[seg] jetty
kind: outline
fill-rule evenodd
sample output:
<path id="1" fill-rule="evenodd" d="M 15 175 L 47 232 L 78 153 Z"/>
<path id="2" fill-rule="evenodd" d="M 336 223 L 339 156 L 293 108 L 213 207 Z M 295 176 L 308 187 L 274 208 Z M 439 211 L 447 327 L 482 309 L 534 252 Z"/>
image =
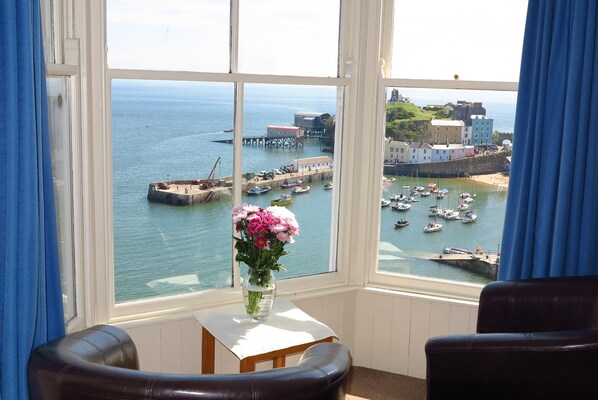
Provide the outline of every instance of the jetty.
<path id="1" fill-rule="evenodd" d="M 242 144 L 246 146 L 264 147 L 283 148 L 303 148 L 305 136 L 293 137 L 279 137 L 257 136 L 252 137 L 242 137 Z M 221 140 L 215 140 L 212 142 L 221 143 L 225 143 L 232 144 L 234 139 L 223 139 Z"/>
<path id="2" fill-rule="evenodd" d="M 496 280 L 499 266 L 500 256 L 492 253 L 484 253 L 480 254 L 440 254 L 427 257 L 429 260 L 453 266 L 462 269 L 476 273 L 492 280 Z"/>
<path id="3" fill-rule="evenodd" d="M 187 206 L 206 203 L 232 197 L 232 188 L 233 184 L 232 177 L 225 177 L 216 179 L 211 178 L 204 180 L 176 180 L 150 183 L 147 196 L 148 201 L 179 206 Z M 303 184 L 307 184 L 311 182 L 322 180 L 331 181 L 333 173 L 331 166 L 299 172 L 285 173 L 281 175 L 276 175 L 271 179 L 264 179 L 256 176 L 250 179 L 242 178 L 242 189 L 244 193 L 251 187 L 267 184 L 274 189 L 284 189 L 283 187 L 288 181 L 301 180 Z"/>

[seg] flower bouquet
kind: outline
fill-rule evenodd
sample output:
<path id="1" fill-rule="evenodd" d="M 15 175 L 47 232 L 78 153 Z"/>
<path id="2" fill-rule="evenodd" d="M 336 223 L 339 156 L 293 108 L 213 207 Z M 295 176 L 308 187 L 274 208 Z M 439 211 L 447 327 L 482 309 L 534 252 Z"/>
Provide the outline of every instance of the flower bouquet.
<path id="1" fill-rule="evenodd" d="M 283 248 L 288 243 L 293 243 L 293 237 L 299 234 L 299 228 L 294 214 L 284 207 L 272 206 L 265 209 L 252 205 L 243 204 L 234 207 L 232 212 L 235 231 L 240 235 L 234 237 L 237 253 L 235 260 L 245 263 L 249 267 L 248 275 L 243 284 L 243 292 L 246 311 L 251 318 L 257 321 L 263 321 L 268 317 L 275 298 L 276 289 L 273 271 L 285 270 L 284 266 L 279 263 L 279 258 L 289 252 Z"/>

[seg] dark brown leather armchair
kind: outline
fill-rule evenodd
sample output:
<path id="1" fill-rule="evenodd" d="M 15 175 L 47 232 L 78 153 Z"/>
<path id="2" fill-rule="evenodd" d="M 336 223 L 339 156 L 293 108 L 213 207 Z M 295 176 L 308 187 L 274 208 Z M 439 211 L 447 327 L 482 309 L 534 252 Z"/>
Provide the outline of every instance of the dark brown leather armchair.
<path id="1" fill-rule="evenodd" d="M 349 372 L 351 362 L 349 352 L 346 347 L 338 343 L 316 344 L 304 352 L 297 366 L 243 374 L 193 375 L 159 374 L 139 371 L 137 352 L 134 344 L 126 332 L 114 326 L 100 325 L 71 334 L 42 346 L 34 351 L 30 357 L 28 367 L 30 398 L 47 400 L 128 399 L 188 399 L 271 400 L 294 399 L 317 400 L 338 400 L 344 398 L 344 382 Z"/>
<path id="2" fill-rule="evenodd" d="M 598 277 L 537 279 L 517 282 L 495 282 L 486 286 L 481 293 L 478 313 L 477 334 L 444 336 L 432 338 L 428 341 L 425 348 L 427 359 L 427 396 L 429 400 L 452 399 L 598 399 Z"/>

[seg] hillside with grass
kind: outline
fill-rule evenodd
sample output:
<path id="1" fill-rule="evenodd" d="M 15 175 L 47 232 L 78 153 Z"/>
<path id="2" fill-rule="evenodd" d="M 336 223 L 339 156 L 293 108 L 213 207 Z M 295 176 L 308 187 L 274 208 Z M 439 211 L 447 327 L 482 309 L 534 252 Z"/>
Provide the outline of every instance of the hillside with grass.
<path id="1" fill-rule="evenodd" d="M 427 131 L 427 122 L 431 119 L 449 119 L 442 109 L 434 109 L 424 110 L 411 103 L 397 102 L 396 104 L 387 104 L 386 131 L 386 137 L 391 137 L 395 140 L 410 141 L 421 141 Z"/>

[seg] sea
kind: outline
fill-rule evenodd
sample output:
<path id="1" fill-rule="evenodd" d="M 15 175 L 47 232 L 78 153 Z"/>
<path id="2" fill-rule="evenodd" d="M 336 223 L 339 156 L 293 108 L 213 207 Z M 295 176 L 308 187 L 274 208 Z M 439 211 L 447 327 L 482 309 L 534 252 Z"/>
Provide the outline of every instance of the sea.
<path id="1" fill-rule="evenodd" d="M 133 80 L 112 80 L 112 146 L 115 292 L 117 303 L 231 286 L 232 250 L 231 198 L 205 204 L 181 207 L 149 202 L 146 197 L 150 182 L 173 180 L 206 179 L 212 171 L 214 177 L 232 176 L 233 145 L 218 140 L 232 138 L 235 91 L 232 84 Z M 506 189 L 475 183 L 468 179 L 432 179 L 417 177 L 399 177 L 382 188 L 382 197 L 403 193 L 405 186 L 426 185 L 432 181 L 441 187 L 449 189 L 449 194 L 442 203 L 457 206 L 457 193 L 468 191 L 476 194 L 474 206 L 479 218 L 476 224 L 462 224 L 457 221 L 447 221 L 442 232 L 423 234 L 423 228 L 430 218 L 427 214 L 428 207 L 437 203 L 435 198 L 421 199 L 404 215 L 388 207 L 381 209 L 379 269 L 393 273 L 405 273 L 444 279 L 483 283 L 489 280 L 472 273 L 426 260 L 427 255 L 441 252 L 445 246 L 469 248 L 481 247 L 490 251 L 499 251 L 506 199 Z M 309 193 L 295 197 L 289 209 L 294 212 L 300 225 L 300 234 L 293 245 L 286 246 L 291 253 L 281 259 L 288 271 L 277 274 L 278 279 L 327 273 L 331 267 L 330 234 L 332 230 L 332 191 L 324 189 L 325 181 L 313 181 Z M 309 111 L 336 114 L 336 87 L 250 84 L 244 87 L 243 136 L 262 136 L 268 125 L 292 125 L 295 113 Z M 401 89 L 401 94 L 410 96 L 413 103 L 422 105 L 461 100 L 482 101 L 489 117 L 496 115 L 494 130 L 513 132 L 515 98 L 485 93 Z M 322 152 L 318 139 L 307 139 L 303 148 L 284 148 L 243 147 L 243 172 L 256 172 L 288 165 L 295 159 L 334 154 Z M 265 207 L 283 191 L 273 190 L 261 196 L 244 196 L 243 201 Z M 405 228 L 395 229 L 394 222 L 407 214 L 412 224 Z"/>

